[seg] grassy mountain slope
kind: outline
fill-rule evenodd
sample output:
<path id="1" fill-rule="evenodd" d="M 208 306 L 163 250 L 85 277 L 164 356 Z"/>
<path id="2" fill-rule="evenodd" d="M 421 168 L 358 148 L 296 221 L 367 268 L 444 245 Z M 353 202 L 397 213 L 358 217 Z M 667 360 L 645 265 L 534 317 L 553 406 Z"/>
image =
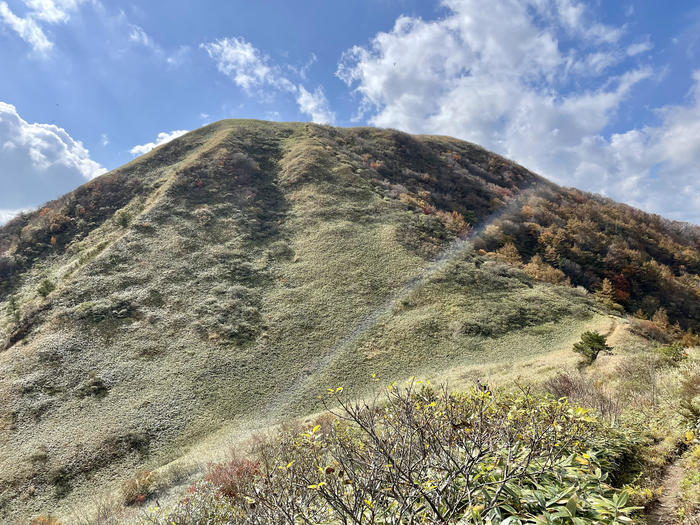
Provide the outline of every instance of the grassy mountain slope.
<path id="1" fill-rule="evenodd" d="M 594 210 L 585 225 L 615 240 L 606 209 L 623 216 L 627 207 L 556 186 L 518 166 L 469 143 L 443 137 L 414 137 L 394 131 L 224 120 L 191 133 L 93 181 L 36 212 L 16 219 L 0 230 L 0 354 L 0 478 L 0 515 L 11 519 L 79 505 L 96 487 L 113 487 L 142 468 L 166 464 L 232 421 L 273 421 L 318 409 L 316 394 L 338 383 L 362 393 L 373 372 L 385 380 L 442 373 L 479 363 L 511 362 L 568 347 L 588 325 L 601 323 L 601 307 L 581 289 L 538 282 L 521 269 L 504 264 L 484 253 L 512 241 L 526 260 L 539 252 L 576 283 L 596 288 L 607 270 L 604 262 L 587 269 L 564 255 L 556 262 L 530 226 L 519 228 L 516 220 L 554 231 L 569 224 L 564 205 L 574 199 Z M 633 216 L 655 230 L 633 246 L 684 299 L 679 305 L 653 290 L 642 290 L 685 326 L 697 326 L 699 289 L 697 273 L 698 231 L 633 211 Z M 475 249 L 460 241 L 467 224 L 487 225 Z M 666 231 L 672 243 L 664 249 L 679 254 L 673 265 L 657 241 Z M 449 245 L 459 248 L 448 261 L 433 262 Z M 588 245 L 577 237 L 573 251 L 586 258 Z"/>

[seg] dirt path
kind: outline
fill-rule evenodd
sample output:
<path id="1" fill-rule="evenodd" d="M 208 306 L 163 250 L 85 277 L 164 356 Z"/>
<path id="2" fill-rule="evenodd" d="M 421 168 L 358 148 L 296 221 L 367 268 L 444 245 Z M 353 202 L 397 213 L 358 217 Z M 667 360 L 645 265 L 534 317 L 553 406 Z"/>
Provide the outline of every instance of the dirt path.
<path id="1" fill-rule="evenodd" d="M 607 332 L 603 334 L 606 338 L 611 336 L 615 331 L 618 325 L 618 323 L 613 319 L 612 318 L 610 326 L 607 331 Z"/>
<path id="2" fill-rule="evenodd" d="M 661 481 L 661 485 L 663 490 L 656 503 L 647 516 L 647 523 L 650 525 L 672 525 L 677 523 L 675 519 L 676 497 L 679 491 L 679 486 L 684 474 L 684 472 L 678 461 L 677 461 L 668 466 Z"/>

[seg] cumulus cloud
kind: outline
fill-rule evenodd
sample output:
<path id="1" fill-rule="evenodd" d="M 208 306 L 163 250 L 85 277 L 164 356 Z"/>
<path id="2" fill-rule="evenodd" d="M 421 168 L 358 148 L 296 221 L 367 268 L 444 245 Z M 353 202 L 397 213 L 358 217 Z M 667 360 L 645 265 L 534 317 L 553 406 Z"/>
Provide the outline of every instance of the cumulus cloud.
<path id="1" fill-rule="evenodd" d="M 201 44 L 201 46 L 216 63 L 219 71 L 248 93 L 268 98 L 271 92 L 284 92 L 294 94 L 301 113 L 309 115 L 314 122 L 327 124 L 335 121 L 335 115 L 330 109 L 329 103 L 321 86 L 310 92 L 302 85 L 296 85 L 282 72 L 286 70 L 306 81 L 309 69 L 317 59 L 315 55 L 299 69 L 289 65 L 283 68 L 242 37 L 233 37 L 218 40 L 214 42 Z"/>
<path id="2" fill-rule="evenodd" d="M 323 89 L 319 87 L 312 93 L 308 91 L 300 84 L 298 90 L 297 103 L 301 112 L 310 115 L 313 122 L 324 124 L 332 124 L 335 119 L 335 114 L 331 111 Z"/>
<path id="3" fill-rule="evenodd" d="M 696 176 L 687 178 L 680 173 L 692 173 L 690 161 L 698 162 L 695 135 L 685 135 L 686 141 L 662 140 L 673 129 L 690 132 L 689 126 L 700 121 L 689 108 L 668 108 L 662 112 L 662 126 L 606 136 L 605 132 L 634 86 L 652 75 L 652 69 L 636 66 L 630 57 L 651 50 L 651 43 L 624 45 L 625 28 L 605 25 L 593 20 L 583 5 L 575 0 L 443 0 L 448 15 L 433 22 L 406 16 L 399 17 L 390 31 L 378 33 L 367 46 L 355 46 L 344 53 L 336 74 L 360 97 L 358 119 L 366 118 L 371 124 L 419 133 L 440 133 L 471 140 L 511 158 L 557 182 L 597 192 L 673 217 L 698 221 L 698 207 L 693 199 L 700 193 Z M 676 143 L 675 159 L 685 159 L 682 165 L 660 153 Z M 632 154 L 635 148 L 641 152 L 644 162 Z M 684 187 L 685 196 L 681 197 L 674 186 Z M 647 195 L 652 189 L 666 195 Z"/>
<path id="4" fill-rule="evenodd" d="M 28 13 L 23 17 L 16 15 L 9 7 L 5 1 L 0 2 L 0 22 L 10 28 L 21 38 L 31 46 L 33 51 L 39 55 L 45 55 L 53 48 L 53 44 L 46 35 L 42 27 L 43 24 L 53 24 L 66 23 L 70 18 L 70 14 L 82 4 L 90 0 L 24 0 L 24 4 L 28 9 Z"/>
<path id="5" fill-rule="evenodd" d="M 0 199 L 0 208 L 6 211 L 39 204 L 44 201 L 53 198 L 106 171 L 102 166 L 90 158 L 88 150 L 81 143 L 70 136 L 66 130 L 51 124 L 29 123 L 22 119 L 14 106 L 0 101 L 0 184 L 3 189 Z"/>
<path id="6" fill-rule="evenodd" d="M 170 132 L 162 132 L 158 134 L 154 142 L 134 146 L 130 151 L 131 155 L 137 156 L 142 155 L 161 145 L 171 141 L 189 132 L 189 130 L 175 130 Z"/>

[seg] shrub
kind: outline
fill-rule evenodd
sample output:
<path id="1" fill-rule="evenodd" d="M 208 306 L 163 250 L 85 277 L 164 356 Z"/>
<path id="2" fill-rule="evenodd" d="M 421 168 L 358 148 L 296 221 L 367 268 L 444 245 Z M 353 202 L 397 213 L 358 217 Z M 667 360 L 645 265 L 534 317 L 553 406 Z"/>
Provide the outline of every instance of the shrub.
<path id="1" fill-rule="evenodd" d="M 569 280 L 561 270 L 557 269 L 546 263 L 544 261 L 539 255 L 535 255 L 531 259 L 529 263 L 524 267 L 525 271 L 533 278 L 540 281 L 553 284 L 569 284 Z"/>
<path id="2" fill-rule="evenodd" d="M 604 278 L 599 289 L 594 294 L 596 298 L 605 304 L 614 304 L 616 297 L 616 290 L 611 280 L 607 278 Z"/>
<path id="3" fill-rule="evenodd" d="M 153 492 L 156 479 L 155 473 L 151 471 L 144 471 L 139 473 L 136 477 L 125 481 L 122 485 L 122 496 L 125 505 L 132 505 L 136 504 L 141 505 Z"/>
<path id="4" fill-rule="evenodd" d="M 43 297 L 47 297 L 54 289 L 55 291 L 56 286 L 53 282 L 48 279 L 44 279 L 40 284 L 37 290 L 39 294 Z"/>
<path id="5" fill-rule="evenodd" d="M 436 213 L 437 218 L 441 221 L 445 228 L 458 236 L 464 237 L 470 232 L 470 225 L 459 212 L 455 211 L 449 212 L 445 212 L 439 209 Z"/>
<path id="6" fill-rule="evenodd" d="M 618 391 L 625 397 L 628 406 L 633 403 L 637 408 L 657 406 L 659 399 L 659 388 L 660 370 L 663 359 L 657 354 L 640 354 L 632 356 L 626 356 L 615 368 L 615 375 L 618 380 Z"/>
<path id="7" fill-rule="evenodd" d="M 681 481 L 679 498 L 680 502 L 679 514 L 686 520 L 682 523 L 696 523 L 700 522 L 700 445 L 695 445 L 685 456 L 682 463 L 685 471 L 684 477 Z"/>
<path id="8" fill-rule="evenodd" d="M 688 330 L 681 338 L 680 342 L 683 346 L 687 348 L 689 347 L 700 346 L 700 335 L 695 334 L 693 330 Z"/>
<path id="9" fill-rule="evenodd" d="M 211 480 L 198 484 L 175 509 L 147 516 L 145 523 L 315 524 L 360 523 L 466 523 L 537 522 L 542 515 L 575 518 L 579 524 L 628 522 L 636 509 L 627 505 L 628 492 L 615 489 L 606 481 L 630 446 L 625 436 L 603 428 L 588 412 L 565 401 L 536 395 L 526 390 L 516 393 L 492 392 L 481 387 L 457 395 L 412 385 L 405 389 L 388 388 L 381 399 L 349 403 L 342 395 L 342 389 L 331 390 L 332 402 L 337 408 L 336 418 L 324 427 L 320 424 L 299 430 L 283 430 L 276 438 L 261 442 L 256 448 L 257 463 L 235 461 L 212 471 L 236 482 L 228 497 Z"/>
<path id="10" fill-rule="evenodd" d="M 204 479 L 216 487 L 219 492 L 223 495 L 230 498 L 237 498 L 240 494 L 241 488 L 250 483 L 254 477 L 260 474 L 259 463 L 244 459 L 235 458 L 226 463 L 214 464 L 210 464 L 209 469 Z"/>
<path id="11" fill-rule="evenodd" d="M 662 364 L 666 364 L 671 365 L 679 363 L 688 357 L 688 355 L 685 350 L 683 344 L 679 342 L 674 342 L 672 344 L 660 347 L 656 351 L 661 358 Z"/>
<path id="12" fill-rule="evenodd" d="M 678 409 L 679 414 L 686 419 L 687 423 L 692 427 L 700 429 L 700 402 L 696 401 L 700 394 L 700 374 L 697 367 L 692 367 L 682 372 L 679 392 Z"/>
<path id="13" fill-rule="evenodd" d="M 542 383 L 544 390 L 557 398 L 566 398 L 582 406 L 591 407 L 607 420 L 614 421 L 622 414 L 622 403 L 620 398 L 613 390 L 608 389 L 582 374 L 560 373 Z"/>
<path id="14" fill-rule="evenodd" d="M 494 257 L 502 261 L 515 266 L 522 266 L 522 259 L 516 246 L 512 242 L 508 242 L 494 252 Z"/>
<path id="15" fill-rule="evenodd" d="M 125 210 L 120 210 L 114 214 L 114 219 L 116 224 L 123 228 L 127 227 L 131 221 L 132 217 L 131 213 Z"/>
<path id="16" fill-rule="evenodd" d="M 59 214 L 52 215 L 49 224 L 49 231 L 52 233 L 59 233 L 67 229 L 72 222 L 70 218 L 64 214 Z"/>
<path id="17" fill-rule="evenodd" d="M 581 336 L 581 340 L 573 345 L 573 350 L 583 356 L 587 364 L 591 364 L 597 357 L 601 351 L 606 352 L 612 350 L 612 347 L 608 346 L 606 342 L 607 338 L 603 335 L 592 331 L 586 331 Z"/>
<path id="18" fill-rule="evenodd" d="M 634 319 L 630 319 L 630 328 L 632 332 L 645 338 L 651 340 L 663 343 L 668 343 L 671 339 L 670 335 L 651 321 L 642 319 L 632 318 Z"/>

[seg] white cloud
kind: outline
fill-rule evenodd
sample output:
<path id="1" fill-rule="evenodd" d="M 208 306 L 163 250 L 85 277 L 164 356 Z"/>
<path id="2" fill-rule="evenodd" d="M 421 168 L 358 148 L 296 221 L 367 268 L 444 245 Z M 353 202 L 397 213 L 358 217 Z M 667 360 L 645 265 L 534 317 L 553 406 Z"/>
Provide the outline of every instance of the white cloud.
<path id="1" fill-rule="evenodd" d="M 309 115 L 315 123 L 331 123 L 335 121 L 335 116 L 330 107 L 322 87 L 318 86 L 313 92 L 309 92 L 302 84 L 296 85 L 283 74 L 283 68 L 272 62 L 270 58 L 242 37 L 223 38 L 212 43 L 204 43 L 200 45 L 216 63 L 219 71 L 230 78 L 236 85 L 242 88 L 249 94 L 255 93 L 264 99 L 270 96 L 264 90 L 291 93 L 295 95 L 297 104 L 301 113 Z M 312 55 L 311 59 L 300 68 L 294 67 L 287 64 L 285 70 L 305 80 L 309 69 L 317 59 L 316 55 Z"/>
<path id="2" fill-rule="evenodd" d="M 150 34 L 142 27 L 129 21 L 127 14 L 123 10 L 119 10 L 117 14 L 110 22 L 113 31 L 121 37 L 125 35 L 128 42 L 136 49 L 138 53 L 143 54 L 144 49 L 148 52 L 148 56 L 152 57 L 166 65 L 168 69 L 175 69 L 183 65 L 188 58 L 190 51 L 190 47 L 186 45 L 182 45 L 169 49 L 165 48 Z M 114 57 L 120 58 L 123 57 L 124 50 L 116 47 L 112 52 Z"/>
<path id="3" fill-rule="evenodd" d="M 297 103 L 301 112 L 310 115 L 313 122 L 324 124 L 332 124 L 335 119 L 335 115 L 330 109 L 329 105 L 322 87 L 318 87 L 313 93 L 307 91 L 302 85 L 298 85 L 298 90 Z"/>
<path id="4" fill-rule="evenodd" d="M 42 27 L 42 23 L 52 24 L 66 23 L 70 18 L 71 12 L 77 10 L 80 5 L 93 0 L 24 0 L 24 4 L 30 11 L 22 18 L 13 12 L 5 1 L 0 2 L 0 21 L 16 32 L 18 36 L 30 45 L 35 53 L 41 56 L 47 55 L 53 47 L 53 43 L 47 37 Z"/>
<path id="5" fill-rule="evenodd" d="M 628 194 L 633 203 L 641 207 L 658 211 L 668 217 L 681 220 L 690 220 L 700 225 L 700 143 L 697 138 L 700 134 L 700 70 L 693 74 L 694 85 L 691 91 L 691 99 L 687 105 L 667 106 L 657 111 L 661 119 L 660 124 L 613 135 L 605 152 L 609 156 L 600 160 L 601 167 L 624 181 L 629 181 Z"/>
<path id="6" fill-rule="evenodd" d="M 648 40 L 646 41 L 640 42 L 629 45 L 626 50 L 627 55 L 631 56 L 635 56 L 650 50 L 653 49 L 653 44 Z"/>
<path id="7" fill-rule="evenodd" d="M 653 74 L 650 68 L 625 67 L 625 59 L 650 49 L 651 43 L 624 45 L 625 27 L 610 27 L 591 19 L 591 14 L 577 0 L 443 0 L 449 11 L 443 18 L 431 22 L 402 15 L 390 31 L 376 34 L 368 46 L 354 46 L 342 56 L 336 75 L 353 88 L 360 101 L 358 118 L 366 117 L 371 124 L 414 132 L 446 134 L 470 140 L 511 158 L 557 182 L 601 193 L 676 218 L 683 217 L 698 221 L 698 178 L 681 176 L 691 171 L 690 159 L 700 166 L 700 154 L 696 154 L 698 131 L 694 126 L 700 118 L 687 108 L 670 108 L 663 112 L 663 125 L 657 129 L 646 129 L 605 137 L 605 132 L 634 86 Z M 674 149 L 674 159 L 685 159 L 682 168 L 670 161 L 670 155 L 648 152 L 662 149 L 661 142 Z M 673 139 L 661 140 L 672 130 L 679 130 Z M 652 189 L 665 195 L 644 196 Z M 644 163 L 631 153 L 638 148 Z M 682 186 L 685 196 L 681 197 L 677 189 Z"/>
<path id="8" fill-rule="evenodd" d="M 142 45 L 149 48 L 153 48 L 155 47 L 153 42 L 147 33 L 139 26 L 135 25 L 131 25 L 131 29 L 129 35 L 129 40 L 134 43 Z"/>
<path id="9" fill-rule="evenodd" d="M 100 141 L 100 145 L 103 147 L 105 147 L 110 144 L 110 141 L 108 135 L 105 133 L 104 132 L 101 136 Z"/>
<path id="10" fill-rule="evenodd" d="M 69 20 L 71 11 L 75 11 L 81 5 L 89 0 L 25 0 L 24 2 L 32 11 L 32 17 L 38 19 L 51 23 L 64 23 Z"/>
<path id="11" fill-rule="evenodd" d="M 294 91 L 294 85 L 285 77 L 281 73 L 279 67 L 270 63 L 270 59 L 243 38 L 234 37 L 221 39 L 210 43 L 201 44 L 201 48 L 205 50 L 211 58 L 215 60 L 219 71 L 233 80 L 236 85 L 248 91 L 267 86 Z"/>
<path id="12" fill-rule="evenodd" d="M 0 21 L 16 32 L 18 36 L 28 43 L 37 54 L 43 55 L 47 53 L 52 49 L 53 45 L 48 39 L 39 24 L 31 17 L 27 17 L 23 18 L 16 15 L 10 10 L 6 2 L 0 2 Z"/>
<path id="13" fill-rule="evenodd" d="M 64 166 L 76 170 L 86 179 L 90 179 L 107 171 L 96 162 L 90 159 L 88 150 L 84 148 L 81 142 L 74 139 L 62 128 L 51 124 L 28 123 L 21 118 L 13 105 L 0 102 L 0 141 L 5 151 L 16 155 L 20 153 L 31 160 L 31 167 L 35 169 L 45 171 L 57 165 Z"/>
<path id="14" fill-rule="evenodd" d="M 23 209 L 0 209 L 0 226 L 8 222 L 13 218 L 23 212 L 28 212 L 32 210 L 28 208 Z"/>
<path id="15" fill-rule="evenodd" d="M 155 141 L 141 145 L 134 146 L 130 151 L 131 155 L 138 156 L 147 153 L 157 147 L 173 140 L 189 132 L 189 130 L 176 130 L 169 132 L 162 132 L 158 134 Z"/>
<path id="16" fill-rule="evenodd" d="M 315 53 L 312 53 L 310 58 L 302 67 L 298 69 L 299 76 L 306 81 L 307 79 L 307 74 L 310 69 L 318 60 L 318 59 Z"/>
<path id="17" fill-rule="evenodd" d="M 81 143 L 70 136 L 67 131 L 55 125 L 36 123 L 31 124 L 22 119 L 14 106 L 0 101 L 0 185 L 3 189 L 0 199 L 0 208 L 7 210 L 36 205 L 45 200 L 56 197 L 82 183 L 107 171 L 90 157 L 88 151 Z"/>

